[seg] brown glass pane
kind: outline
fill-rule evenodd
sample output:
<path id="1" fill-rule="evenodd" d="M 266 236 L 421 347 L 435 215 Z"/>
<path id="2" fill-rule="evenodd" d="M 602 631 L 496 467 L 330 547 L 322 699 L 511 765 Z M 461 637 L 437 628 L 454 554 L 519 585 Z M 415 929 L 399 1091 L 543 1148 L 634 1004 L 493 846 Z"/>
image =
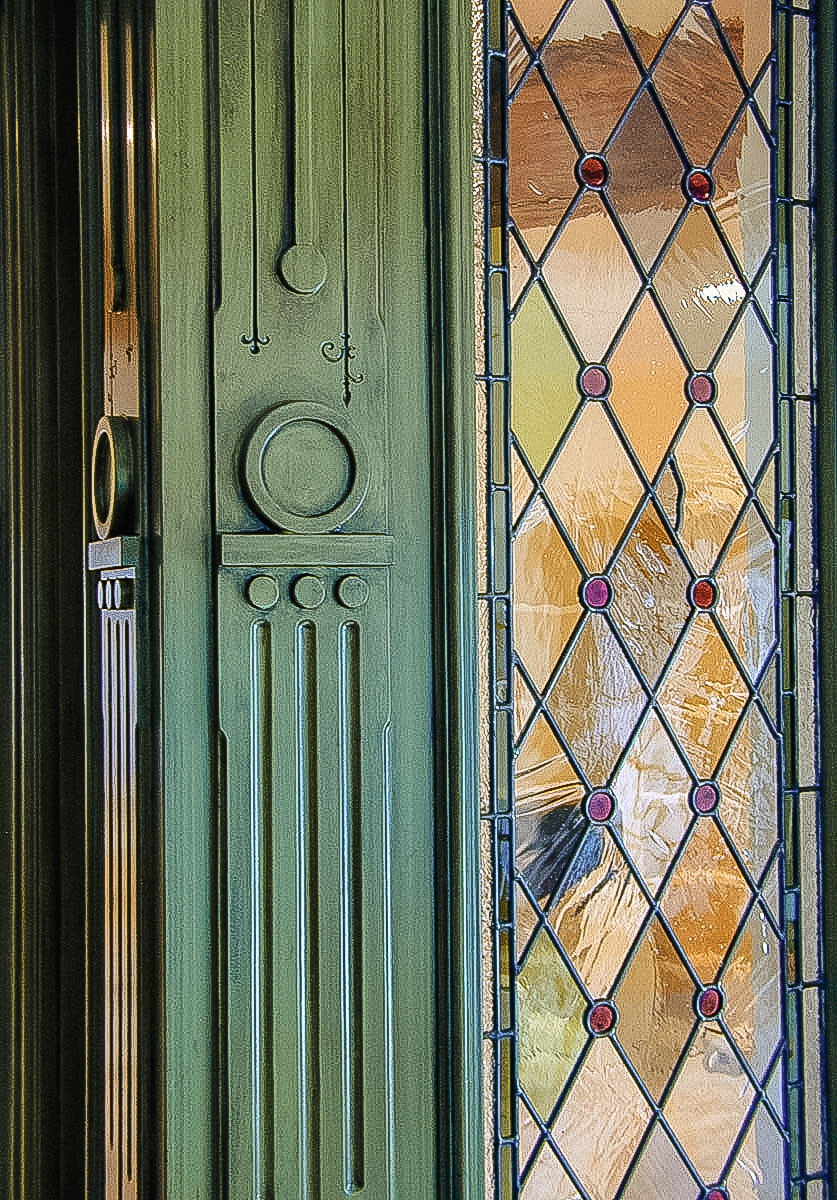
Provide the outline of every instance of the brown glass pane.
<path id="1" fill-rule="evenodd" d="M 608 193 L 616 211 L 639 257 L 647 269 L 655 260 L 685 203 L 682 187 L 683 164 L 650 93 L 646 90 L 636 102 L 607 152 L 610 177 Z"/>
<path id="2" fill-rule="evenodd" d="M 514 447 L 512 447 L 511 454 L 512 524 L 516 524 L 531 497 L 533 490 L 533 486 L 531 478 Z"/>
<path id="3" fill-rule="evenodd" d="M 538 72 L 530 74 L 509 107 L 509 208 L 511 217 L 534 254 L 539 255 L 579 187 L 574 174 L 578 156 L 564 124 Z"/>
<path id="4" fill-rule="evenodd" d="M 588 1037 L 583 1022 L 585 1001 L 547 933 L 543 930 L 535 941 L 517 980 L 519 1078 L 529 1100 L 544 1119 L 548 1118 Z"/>
<path id="5" fill-rule="evenodd" d="M 609 363 L 612 382 L 610 404 L 640 463 L 650 478 L 656 474 L 686 410 L 684 387 L 687 372 L 651 297 L 647 295 L 641 301 L 622 336 Z"/>
<path id="6" fill-rule="evenodd" d="M 714 0 L 714 7 L 737 60 L 748 82 L 752 82 L 770 52 L 772 31 L 770 0 Z"/>
<path id="7" fill-rule="evenodd" d="M 514 539 L 513 550 L 513 633 L 515 650 L 538 688 L 544 688 L 582 612 L 577 596 L 581 577 L 542 499 L 538 498 L 531 506 Z"/>
<path id="8" fill-rule="evenodd" d="M 757 706 L 753 705 L 742 723 L 718 780 L 722 797 L 718 815 L 735 843 L 738 852 L 754 879 L 759 880 L 778 840 L 778 803 L 777 746 Z"/>
<path id="9" fill-rule="evenodd" d="M 656 292 L 695 370 L 707 370 L 747 293 L 704 208 L 692 208 L 679 230 L 655 277 Z"/>
<path id="10" fill-rule="evenodd" d="M 535 700 L 519 669 L 515 666 L 514 675 L 514 735 L 516 742 L 527 723 L 534 707 Z"/>
<path id="11" fill-rule="evenodd" d="M 724 231 L 747 278 L 753 280 L 769 249 L 771 240 L 770 151 L 752 109 L 747 109 L 740 117 L 727 144 L 717 159 L 714 170 L 715 191 L 712 203 Z"/>
<path id="12" fill-rule="evenodd" d="M 652 1096 L 659 1101 L 695 1022 L 693 1006 L 694 985 L 661 922 L 654 916 L 615 996 L 615 1002 L 620 1013 L 618 1032 L 619 1040 Z"/>
<path id="13" fill-rule="evenodd" d="M 511 421 L 512 429 L 534 470 L 541 473 L 579 402 L 576 380 L 579 365 L 541 289 L 535 285 L 526 297 L 512 325 L 511 336 Z"/>
<path id="14" fill-rule="evenodd" d="M 582 852 L 573 866 L 570 885 L 563 888 L 547 917 L 591 997 L 602 997 L 608 994 L 649 911 L 649 906 L 608 830 L 591 830 Z"/>
<path id="15" fill-rule="evenodd" d="M 613 783 L 613 792 L 617 803 L 618 827 L 625 848 L 634 866 L 652 893 L 656 893 L 692 819 L 689 803 L 690 779 L 658 716 L 652 711 L 643 723 Z"/>
<path id="16" fill-rule="evenodd" d="M 602 361 L 639 288 L 639 277 L 598 193 L 590 192 L 581 199 L 544 264 L 543 275 L 570 330 L 583 355 L 591 362 Z M 589 302 L 594 289 L 596 297 L 595 305 Z"/>
<path id="17" fill-rule="evenodd" d="M 699 167 L 709 164 L 743 97 L 730 62 L 717 37 L 707 13 L 699 7 L 693 5 L 655 67 L 653 80 L 692 164 Z"/>
<path id="18" fill-rule="evenodd" d="M 644 509 L 612 571 L 613 599 L 611 610 L 613 618 L 644 677 L 651 685 L 655 684 L 690 612 L 687 596 L 689 575 L 675 546 L 655 507 L 649 503 Z"/>
<path id="19" fill-rule="evenodd" d="M 719 554 L 743 506 L 747 492 L 709 412 L 695 408 L 677 445 L 675 458 L 684 490 L 682 510 L 683 518 L 679 534 L 681 544 L 689 558 L 696 574 L 706 576 L 712 574 Z"/>
<path id="20" fill-rule="evenodd" d="M 645 694 L 603 616 L 590 616 L 587 621 L 549 697 L 548 706 L 588 780 L 595 786 L 606 783 L 618 757 L 629 740 L 643 708 Z"/>
<path id="21" fill-rule="evenodd" d="M 715 369 L 716 391 L 715 409 L 734 445 L 740 462 L 751 479 L 756 478 L 773 443 L 774 435 L 774 418 L 772 398 L 774 390 L 773 352 L 770 341 L 752 304 L 739 321 Z"/>
<path id="22" fill-rule="evenodd" d="M 579 1194 L 575 1188 L 549 1145 L 544 1144 L 531 1172 L 527 1177 L 521 1193 L 521 1200 L 580 1200 Z"/>
<path id="23" fill-rule="evenodd" d="M 614 21 L 603 0 L 573 0 L 542 53 L 542 60 L 559 97 L 586 150 L 593 151 L 601 149 L 620 116 L 628 105 L 640 81 L 640 77 Z"/>
<path id="24" fill-rule="evenodd" d="M 508 260 L 510 301 L 512 306 L 516 305 L 531 275 L 529 264 L 515 236 L 510 233 L 508 241 Z"/>
<path id="25" fill-rule="evenodd" d="M 560 6 L 560 0 L 517 0 L 513 5 L 513 10 L 521 23 L 527 37 L 533 45 L 538 46 L 554 21 Z"/>
<path id="26" fill-rule="evenodd" d="M 553 1137 L 564 1150 L 567 1158 L 592 1200 L 610 1200 L 624 1177 L 634 1153 L 650 1119 L 651 1111 L 609 1039 L 601 1038 L 594 1041 L 572 1088 L 553 1125 Z"/>
<path id="27" fill-rule="evenodd" d="M 712 777 L 722 753 L 747 700 L 748 690 L 720 637 L 711 616 L 699 613 L 695 619 L 658 693 L 660 705 L 698 777 L 708 779 Z"/>
<path id="28" fill-rule="evenodd" d="M 509 93 L 512 93 L 525 72 L 530 62 L 530 57 L 513 21 L 509 20 L 507 24 L 507 85 Z"/>
<path id="29" fill-rule="evenodd" d="M 763 909 L 756 905 L 747 921 L 721 981 L 726 998 L 724 1018 L 728 1030 L 737 1047 L 746 1057 L 760 1082 L 764 1080 L 783 1033 L 782 1022 L 780 964 L 781 959 L 778 941 Z"/>
<path id="30" fill-rule="evenodd" d="M 584 826 L 581 805 L 584 795 L 584 788 L 544 717 L 539 715 L 528 733 L 515 760 L 515 800 L 517 849 L 516 866 L 540 901 L 545 900 L 554 886 L 554 864 L 572 851 Z"/>
<path id="31" fill-rule="evenodd" d="M 732 942 L 751 894 L 749 888 L 712 819 L 700 819 L 696 823 L 685 850 L 662 895 L 661 908 L 681 946 L 701 980 L 706 983 L 713 981 Z"/>
<path id="32" fill-rule="evenodd" d="M 615 433 L 603 406 L 596 402 L 588 402 L 545 480 L 545 490 L 590 573 L 600 573 L 604 571 L 643 492 L 642 485 Z"/>
<path id="33" fill-rule="evenodd" d="M 747 1200 L 783 1200 L 788 1195 L 784 1164 L 785 1152 L 784 1139 L 764 1105 L 759 1104 L 743 1142 L 735 1157 L 728 1175 L 728 1190 L 731 1200 L 746 1196 Z M 812 1191 L 810 1185 L 806 1191 L 807 1200 L 812 1200 Z"/>
<path id="34" fill-rule="evenodd" d="M 773 541 L 756 509 L 751 507 L 739 527 L 715 577 L 719 595 L 716 611 L 751 679 L 755 680 L 763 669 L 776 641 L 775 617 L 776 553 Z"/>
<path id="35" fill-rule="evenodd" d="M 645 63 L 649 65 L 658 52 L 665 38 L 682 8 L 682 0 L 618 0 L 616 6 L 629 29 L 635 44 Z"/>
<path id="36" fill-rule="evenodd" d="M 694 1181 L 682 1159 L 661 1125 L 656 1124 L 643 1149 L 620 1200 L 676 1200 L 692 1200 L 696 1190 Z"/>
<path id="37" fill-rule="evenodd" d="M 746 1119 L 754 1097 L 753 1089 L 736 1058 L 729 1042 L 716 1025 L 708 1024 L 699 1027 L 684 1064 L 663 1110 L 674 1132 L 696 1169 L 705 1180 L 717 1181 L 733 1145 Z"/>

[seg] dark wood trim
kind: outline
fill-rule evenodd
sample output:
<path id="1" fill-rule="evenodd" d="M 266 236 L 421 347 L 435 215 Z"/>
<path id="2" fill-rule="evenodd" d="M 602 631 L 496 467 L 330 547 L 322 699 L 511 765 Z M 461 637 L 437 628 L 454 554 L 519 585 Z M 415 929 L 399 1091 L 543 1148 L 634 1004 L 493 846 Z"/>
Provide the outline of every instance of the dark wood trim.
<path id="1" fill-rule="evenodd" d="M 79 232 L 77 203 L 78 160 L 75 109 L 75 3 L 40 6 L 32 0 L 11 0 L 0 9 L 0 139 L 2 143 L 2 243 L 5 251 L 0 296 L 0 387 L 4 412 L 0 442 L 2 669 L 0 728 L 1 874 L 6 892 L 0 905 L 0 956 L 4 978 L 0 984 L 0 1057 L 3 1133 L 0 1143 L 0 1190 L 19 1199 L 83 1194 L 83 1141 L 84 1037 L 83 696 L 82 521 Z"/>

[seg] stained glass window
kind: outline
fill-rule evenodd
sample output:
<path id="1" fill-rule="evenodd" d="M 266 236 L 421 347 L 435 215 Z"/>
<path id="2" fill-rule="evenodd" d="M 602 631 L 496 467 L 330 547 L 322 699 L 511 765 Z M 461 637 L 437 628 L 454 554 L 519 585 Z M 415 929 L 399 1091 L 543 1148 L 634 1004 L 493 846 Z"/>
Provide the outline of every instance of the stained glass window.
<path id="1" fill-rule="evenodd" d="M 478 331 L 480 705 L 486 1195 L 492 1200 L 820 1200 L 826 1195 L 821 1093 L 821 987 L 815 660 L 817 629 L 813 457 L 817 383 L 811 332 L 811 50 L 816 34 L 808 4 L 745 0 L 476 0 L 474 12 Z"/>

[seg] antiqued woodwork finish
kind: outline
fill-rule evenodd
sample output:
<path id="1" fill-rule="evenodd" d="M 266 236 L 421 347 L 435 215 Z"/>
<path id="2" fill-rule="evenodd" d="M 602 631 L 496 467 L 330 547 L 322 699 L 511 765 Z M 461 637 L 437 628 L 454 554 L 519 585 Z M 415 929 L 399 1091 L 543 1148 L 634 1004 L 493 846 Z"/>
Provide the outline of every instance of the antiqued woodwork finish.
<path id="1" fill-rule="evenodd" d="M 134 606 L 135 571 L 102 571 L 97 588 L 97 600 L 101 615 L 101 692 L 103 735 L 105 978 L 105 1158 L 106 1196 L 127 1200 L 137 1198 L 139 1102 L 138 1066 L 137 783 L 137 699 L 136 612 Z"/>
<path id="2" fill-rule="evenodd" d="M 334 547 L 335 564 L 309 570 L 224 568 L 219 579 L 219 623 L 224 659 L 219 698 L 224 767 L 222 790 L 226 836 L 224 901 L 227 955 L 226 1042 L 230 1065 L 229 1195 L 237 1198 L 279 1192 L 281 1181 L 298 1180 L 298 1196 L 310 1198 L 367 1189 L 369 1195 L 388 1196 L 391 1102 L 387 1065 L 392 1052 L 390 966 L 391 912 L 388 868 L 389 809 L 388 746 L 390 720 L 388 567 L 344 568 Z"/>

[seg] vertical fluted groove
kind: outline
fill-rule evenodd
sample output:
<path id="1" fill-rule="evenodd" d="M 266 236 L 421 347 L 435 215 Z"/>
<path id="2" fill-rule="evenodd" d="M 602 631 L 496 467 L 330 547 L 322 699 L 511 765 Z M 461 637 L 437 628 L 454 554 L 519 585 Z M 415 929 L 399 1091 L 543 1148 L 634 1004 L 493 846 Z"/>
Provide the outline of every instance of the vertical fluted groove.
<path id="1" fill-rule="evenodd" d="M 258 621 L 251 628 L 250 681 L 251 784 L 250 790 L 251 944 L 251 1047 L 252 1195 L 260 1199 L 265 1193 L 265 1180 L 272 1180 L 274 1151 L 272 1077 L 273 1012 L 272 942 L 270 923 L 265 924 L 261 916 L 272 911 L 273 706 L 271 626 L 267 621 Z"/>
<path id="2" fill-rule="evenodd" d="M 320 1110 L 319 1009 L 319 963 L 318 762 L 317 645 L 316 626 L 311 622 L 304 622 L 297 627 L 296 666 L 297 735 L 297 775 L 300 862 L 304 871 L 299 894 L 299 912 L 304 915 L 301 923 L 303 935 L 298 948 L 299 974 L 303 1016 L 300 1041 L 299 1084 L 299 1113 L 304 1145 L 300 1166 L 300 1192 L 303 1200 L 316 1200 L 320 1193 Z"/>
<path id="3" fill-rule="evenodd" d="M 340 731 L 341 911 L 341 1034 L 343 1125 L 343 1187 L 347 1194 L 361 1190 L 364 1178 L 363 1003 L 362 835 L 361 810 L 362 803 L 360 629 L 356 622 L 347 622 L 340 627 Z"/>

